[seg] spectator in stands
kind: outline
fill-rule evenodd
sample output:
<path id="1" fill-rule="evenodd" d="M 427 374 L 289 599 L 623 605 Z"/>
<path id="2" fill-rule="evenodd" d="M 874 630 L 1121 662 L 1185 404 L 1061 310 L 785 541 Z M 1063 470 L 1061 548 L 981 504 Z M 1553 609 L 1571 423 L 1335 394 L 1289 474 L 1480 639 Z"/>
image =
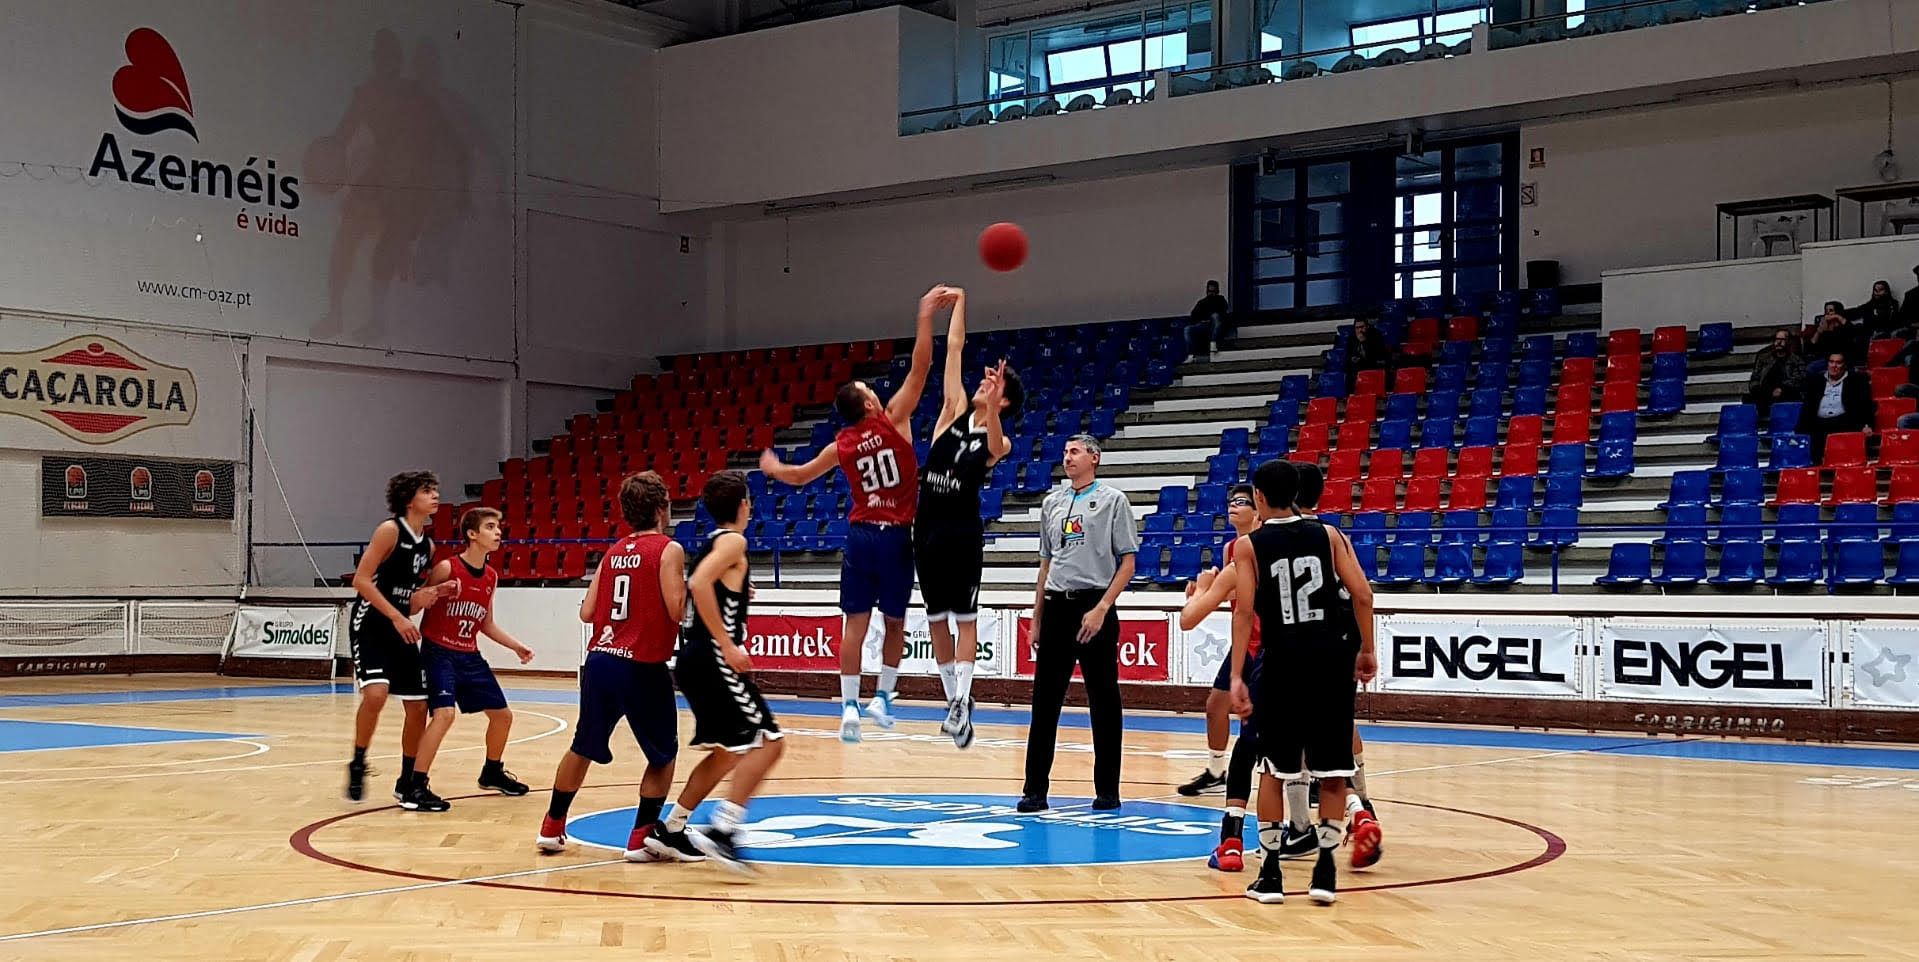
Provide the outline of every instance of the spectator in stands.
<path id="1" fill-rule="evenodd" d="M 1765 418 L 1775 401 L 1796 399 L 1801 395 L 1808 365 L 1798 346 L 1797 339 L 1789 330 L 1782 328 L 1775 332 L 1771 346 L 1758 352 L 1745 395 L 1745 402 L 1757 406 L 1761 419 Z"/>
<path id="2" fill-rule="evenodd" d="M 1381 334 L 1364 318 L 1359 318 L 1354 321 L 1350 340 L 1348 345 L 1347 366 L 1349 377 L 1363 370 L 1385 370 L 1389 367 L 1390 350 Z"/>
<path id="3" fill-rule="evenodd" d="M 1871 435 L 1876 417 L 1869 376 L 1851 371 L 1845 353 L 1835 351 L 1828 354 L 1825 377 L 1810 381 L 1805 389 L 1797 432 L 1809 436 L 1812 460 L 1815 464 L 1822 462 L 1827 437 L 1834 433 L 1861 431 Z"/>
<path id="4" fill-rule="evenodd" d="M 1871 296 L 1868 301 L 1846 312 L 1847 317 L 1864 324 L 1872 337 L 1887 336 L 1899 327 L 1900 302 L 1893 295 L 1888 281 L 1881 280 L 1873 283 Z"/>
<path id="5" fill-rule="evenodd" d="M 1910 337 L 1915 333 L 1919 333 L 1919 283 L 1915 283 L 1913 287 L 1906 292 L 1900 306 L 1898 326 L 1907 332 L 1906 336 Z M 1919 264 L 1913 268 L 1915 280 L 1919 282 Z"/>
<path id="6" fill-rule="evenodd" d="M 1864 330 L 1862 326 L 1853 324 L 1846 318 L 1843 303 L 1836 301 L 1827 301 L 1824 306 L 1824 311 L 1810 326 L 1807 335 L 1811 340 L 1809 356 L 1823 357 L 1839 353 L 1856 363 L 1864 360 Z"/>
<path id="7" fill-rule="evenodd" d="M 1209 354 L 1212 346 L 1216 341 L 1223 350 L 1233 340 L 1234 332 L 1229 321 L 1229 307 L 1227 301 L 1220 293 L 1219 281 L 1209 280 L 1206 285 L 1206 295 L 1195 304 L 1190 316 L 1192 322 L 1188 328 L 1189 343 L 1195 356 L 1203 357 Z"/>

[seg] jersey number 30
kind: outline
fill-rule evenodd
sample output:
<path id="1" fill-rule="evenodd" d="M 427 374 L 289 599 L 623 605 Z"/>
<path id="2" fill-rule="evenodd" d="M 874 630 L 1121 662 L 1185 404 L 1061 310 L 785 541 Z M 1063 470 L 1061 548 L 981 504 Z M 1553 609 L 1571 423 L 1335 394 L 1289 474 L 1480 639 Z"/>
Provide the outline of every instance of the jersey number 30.
<path id="1" fill-rule="evenodd" d="M 1308 556 L 1292 558 L 1290 569 L 1285 559 L 1279 560 L 1271 564 L 1270 573 L 1275 580 L 1281 604 L 1282 621 L 1285 625 L 1325 620 L 1325 610 L 1311 606 L 1312 595 L 1325 585 L 1320 558 Z"/>
<path id="2" fill-rule="evenodd" d="M 902 481 L 895 453 L 890 449 L 882 449 L 875 453 L 859 458 L 854 464 L 860 475 L 862 493 L 869 493 L 897 486 Z"/>

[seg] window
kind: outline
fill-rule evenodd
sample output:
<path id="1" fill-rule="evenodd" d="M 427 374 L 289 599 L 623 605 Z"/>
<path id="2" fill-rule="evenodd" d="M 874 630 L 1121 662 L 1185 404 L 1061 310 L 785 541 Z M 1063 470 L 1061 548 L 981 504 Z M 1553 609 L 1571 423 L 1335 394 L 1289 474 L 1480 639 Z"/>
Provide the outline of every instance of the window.
<path id="1" fill-rule="evenodd" d="M 1209 1 L 1173 7 L 1153 7 L 1134 14 L 1111 15 L 990 38 L 988 45 L 987 88 L 990 98 L 1036 95 L 1058 90 L 1063 101 L 1082 92 L 1108 96 L 1122 88 L 1142 97 L 1151 84 L 1140 75 L 1163 69 L 1180 70 L 1209 65 L 1212 58 L 1212 7 Z M 1106 79 L 1118 82 L 1101 86 Z"/>
<path id="2" fill-rule="evenodd" d="M 1485 19 L 1485 9 L 1475 8 L 1369 24 L 1352 25 L 1350 32 L 1351 41 L 1360 55 L 1372 57 L 1393 49 L 1415 54 L 1423 44 L 1436 42 L 1450 46 L 1471 38 L 1472 25 Z M 1568 0 L 1568 10 L 1575 2 L 1583 4 L 1583 0 Z"/>

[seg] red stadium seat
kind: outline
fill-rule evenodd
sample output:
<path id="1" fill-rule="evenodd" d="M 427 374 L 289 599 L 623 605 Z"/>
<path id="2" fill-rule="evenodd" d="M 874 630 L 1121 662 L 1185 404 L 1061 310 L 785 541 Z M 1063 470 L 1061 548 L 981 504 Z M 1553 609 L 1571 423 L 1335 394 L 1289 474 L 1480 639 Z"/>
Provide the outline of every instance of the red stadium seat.
<path id="1" fill-rule="evenodd" d="M 1408 512 L 1427 511 L 1435 511 L 1439 509 L 1442 477 L 1420 477 L 1416 476 L 1407 481 L 1403 510 Z"/>
<path id="2" fill-rule="evenodd" d="M 568 545 L 561 548 L 558 560 L 558 577 L 565 580 L 577 580 L 585 577 L 587 572 L 586 559 L 586 548 L 581 545 Z"/>
<path id="3" fill-rule="evenodd" d="M 1308 402 L 1303 423 L 1305 425 L 1328 425 L 1335 422 L 1338 418 L 1338 399 L 1331 397 L 1318 397 Z"/>
<path id="4" fill-rule="evenodd" d="M 1463 448 L 1459 450 L 1455 474 L 1461 477 L 1470 477 L 1474 476 L 1483 478 L 1491 476 L 1493 472 L 1493 448 L 1483 446 Z"/>
<path id="5" fill-rule="evenodd" d="M 1435 317 L 1423 317 L 1412 320 L 1402 349 L 1407 353 L 1420 354 L 1430 354 L 1432 345 L 1438 341 L 1440 332 L 1440 320 Z"/>
<path id="6" fill-rule="evenodd" d="M 1341 424 L 1338 436 L 1337 450 L 1359 452 L 1370 448 L 1372 439 L 1370 422 L 1347 421 Z"/>
<path id="7" fill-rule="evenodd" d="M 1887 499 L 1892 504 L 1914 501 L 1919 501 L 1919 467 L 1901 466 L 1893 469 Z"/>
<path id="8" fill-rule="evenodd" d="M 1448 501 L 1448 510 L 1456 511 L 1463 510 L 1481 511 L 1485 509 L 1487 504 L 1487 478 L 1483 475 L 1460 475 L 1452 479 Z"/>
<path id="9" fill-rule="evenodd" d="M 1894 429 L 1884 432 L 1881 437 L 1880 452 L 1877 464 L 1881 466 L 1896 466 L 1919 465 L 1919 431 Z"/>
<path id="10" fill-rule="evenodd" d="M 1905 346 L 1907 342 L 1903 339 L 1897 338 L 1883 338 L 1870 341 L 1868 346 L 1867 363 L 1869 367 L 1876 368 L 1885 366 L 1891 363 L 1893 359 Z"/>
<path id="11" fill-rule="evenodd" d="M 1376 368 L 1359 371 L 1355 377 L 1352 391 L 1354 395 L 1377 395 L 1385 393 L 1385 370 Z"/>
<path id="12" fill-rule="evenodd" d="M 1365 512 L 1393 512 L 1396 508 L 1398 497 L 1398 482 L 1389 478 L 1374 478 L 1366 481 L 1361 489 L 1359 510 Z"/>
<path id="13" fill-rule="evenodd" d="M 1574 383 L 1561 385 L 1557 392 L 1553 412 L 1556 417 L 1571 413 L 1589 413 L 1591 409 L 1591 383 L 1582 384 Z"/>
<path id="14" fill-rule="evenodd" d="M 1901 416 L 1919 411 L 1919 400 L 1906 397 L 1895 397 L 1877 401 L 1875 408 L 1876 428 L 1883 432 L 1897 429 L 1898 420 Z"/>
<path id="15" fill-rule="evenodd" d="M 1325 452 L 1330 445 L 1330 423 L 1317 423 L 1315 424 L 1302 424 L 1299 428 L 1294 450 L 1308 453 Z"/>
<path id="16" fill-rule="evenodd" d="M 1604 413 L 1634 411 L 1638 410 L 1639 398 L 1638 382 L 1634 381 L 1608 381 L 1602 389 L 1600 411 Z"/>
<path id="17" fill-rule="evenodd" d="M 1905 369 L 1897 367 L 1878 367 L 1870 370 L 1871 383 L 1874 401 L 1881 401 L 1892 398 L 1897 387 L 1908 382 L 1908 373 Z"/>
<path id="18" fill-rule="evenodd" d="M 1325 487 L 1318 508 L 1320 512 L 1339 513 L 1348 513 L 1353 509 L 1354 485 L 1350 482 L 1329 483 Z"/>
<path id="19" fill-rule="evenodd" d="M 1637 356 L 1643 352 L 1641 331 L 1635 328 L 1615 330 L 1608 335 L 1606 353 L 1609 358 L 1621 356 Z"/>
<path id="20" fill-rule="evenodd" d="M 1641 378 L 1643 368 L 1641 356 L 1637 354 L 1608 356 L 1604 377 L 1605 383 L 1637 383 Z"/>
<path id="21" fill-rule="evenodd" d="M 1343 481 L 1349 482 L 1359 480 L 1361 473 L 1361 462 L 1364 452 L 1360 450 L 1336 450 L 1329 455 L 1325 476 L 1326 482 Z"/>
<path id="22" fill-rule="evenodd" d="M 1427 388 L 1428 372 L 1424 367 L 1402 367 L 1395 373 L 1393 385 L 1393 394 L 1424 394 Z"/>
<path id="23" fill-rule="evenodd" d="M 1845 503 L 1869 503 L 1878 501 L 1876 469 L 1868 467 L 1843 467 L 1834 469 L 1832 491 L 1825 503 L 1830 506 Z"/>
<path id="24" fill-rule="evenodd" d="M 1685 353 L 1688 346 L 1688 332 L 1686 327 L 1679 325 L 1669 325 L 1656 328 L 1652 340 L 1652 353 Z"/>
<path id="25" fill-rule="evenodd" d="M 1823 465 L 1828 468 L 1862 466 L 1866 464 L 1866 438 L 1863 432 L 1844 432 L 1830 435 L 1827 440 Z"/>
<path id="26" fill-rule="evenodd" d="M 1506 444 L 1510 446 L 1517 445 L 1539 445 L 1544 440 L 1544 419 L 1538 415 L 1519 415 L 1508 419 Z"/>
<path id="27" fill-rule="evenodd" d="M 1404 476 L 1404 451 L 1396 448 L 1389 449 L 1374 449 L 1370 454 L 1367 477 L 1398 480 Z"/>
<path id="28" fill-rule="evenodd" d="M 1367 426 L 1378 418 L 1379 394 L 1357 394 L 1347 398 L 1343 421 L 1349 423 L 1358 423 Z"/>
<path id="29" fill-rule="evenodd" d="M 1412 473 L 1412 478 L 1440 478 L 1448 475 L 1450 448 L 1424 448 L 1417 451 L 1414 458 Z"/>
<path id="30" fill-rule="evenodd" d="M 1502 477 L 1521 476 L 1536 476 L 1539 472 L 1539 459 L 1540 443 L 1522 444 L 1508 443 L 1502 450 L 1500 473 Z"/>
<path id="31" fill-rule="evenodd" d="M 1779 472 L 1774 497 L 1770 503 L 1774 506 L 1789 504 L 1803 504 L 1818 503 L 1820 495 L 1820 473 L 1818 468 L 1806 468 L 1784 469 Z"/>
<path id="32" fill-rule="evenodd" d="M 1565 358 L 1561 365 L 1559 377 L 1560 391 L 1571 385 L 1592 385 L 1595 380 L 1596 363 L 1594 358 L 1588 357 Z"/>
<path id="33" fill-rule="evenodd" d="M 1446 337 L 1448 341 L 1473 341 L 1478 339 L 1479 319 L 1475 316 L 1454 316 L 1448 321 Z"/>

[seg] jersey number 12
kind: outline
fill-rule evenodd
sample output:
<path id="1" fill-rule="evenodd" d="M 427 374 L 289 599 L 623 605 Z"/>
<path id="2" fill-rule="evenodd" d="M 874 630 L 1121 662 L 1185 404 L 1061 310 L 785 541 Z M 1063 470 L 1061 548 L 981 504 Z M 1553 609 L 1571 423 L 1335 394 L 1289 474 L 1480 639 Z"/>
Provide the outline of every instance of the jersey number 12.
<path id="1" fill-rule="evenodd" d="M 1324 586 L 1323 570 L 1320 558 L 1307 556 L 1292 558 L 1290 568 L 1286 559 L 1277 560 L 1270 567 L 1271 576 L 1275 579 L 1280 600 L 1283 624 L 1292 624 L 1325 620 L 1325 610 L 1311 606 L 1312 595 Z"/>

